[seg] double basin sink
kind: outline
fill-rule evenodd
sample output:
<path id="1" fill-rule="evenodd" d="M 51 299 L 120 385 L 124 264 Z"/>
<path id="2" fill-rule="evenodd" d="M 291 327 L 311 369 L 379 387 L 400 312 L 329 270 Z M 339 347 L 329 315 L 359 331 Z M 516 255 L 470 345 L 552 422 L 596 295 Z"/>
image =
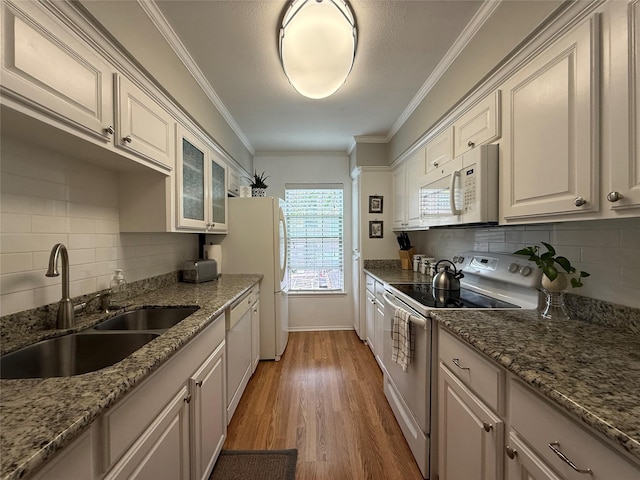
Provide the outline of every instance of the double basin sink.
<path id="1" fill-rule="evenodd" d="M 44 340 L 0 357 L 0 379 L 67 377 L 92 372 L 112 365 L 122 360 L 160 335 L 162 331 L 172 327 L 196 311 L 199 307 L 177 307 L 173 308 L 144 308 L 125 312 L 99 323 L 90 330 Z"/>

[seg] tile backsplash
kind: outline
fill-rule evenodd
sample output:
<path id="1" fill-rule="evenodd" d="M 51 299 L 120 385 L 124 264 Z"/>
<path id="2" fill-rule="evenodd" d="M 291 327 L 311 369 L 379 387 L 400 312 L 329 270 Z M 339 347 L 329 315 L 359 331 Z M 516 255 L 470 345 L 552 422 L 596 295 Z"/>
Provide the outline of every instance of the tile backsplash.
<path id="1" fill-rule="evenodd" d="M 410 238 L 417 249 L 417 253 L 424 253 L 439 258 L 449 258 L 461 252 L 473 250 L 484 252 L 511 253 L 525 246 L 539 244 L 543 241 L 552 244 L 560 255 L 566 256 L 576 269 L 588 272 L 592 275 L 584 280 L 584 286 L 570 291 L 571 293 L 640 309 L 640 218 L 586 221 L 520 226 L 435 229 L 423 232 L 409 232 Z"/>
<path id="2" fill-rule="evenodd" d="M 70 264 L 70 296 L 74 297 L 107 288 L 115 268 L 122 268 L 128 283 L 179 270 L 184 260 L 197 257 L 198 235 L 171 233 L 145 234 L 125 234 L 119 232 L 118 201 L 118 173 L 110 170 L 14 139 L 3 139 L 1 147 L 0 222 L 0 316 L 56 302 L 61 298 L 61 277 L 45 278 L 50 250 L 55 243 L 63 243 L 68 249 Z"/>

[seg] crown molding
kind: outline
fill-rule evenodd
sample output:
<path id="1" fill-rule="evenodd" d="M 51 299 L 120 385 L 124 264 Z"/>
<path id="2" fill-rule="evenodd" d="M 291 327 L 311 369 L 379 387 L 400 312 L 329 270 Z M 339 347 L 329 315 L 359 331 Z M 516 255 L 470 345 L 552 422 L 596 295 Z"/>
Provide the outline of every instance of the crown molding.
<path id="1" fill-rule="evenodd" d="M 137 0 L 139 5 L 151 20 L 195 80 L 243 144 L 252 155 L 255 155 L 255 151 L 252 145 L 222 101 L 195 62 L 188 51 L 157 6 L 154 0 Z"/>
<path id="2" fill-rule="evenodd" d="M 455 60 L 479 30 L 490 17 L 503 0 L 484 0 L 482 5 L 444 56 L 409 104 L 391 128 L 386 137 L 387 143 L 391 140 L 426 97 L 431 90 L 444 74 L 451 66 Z"/>

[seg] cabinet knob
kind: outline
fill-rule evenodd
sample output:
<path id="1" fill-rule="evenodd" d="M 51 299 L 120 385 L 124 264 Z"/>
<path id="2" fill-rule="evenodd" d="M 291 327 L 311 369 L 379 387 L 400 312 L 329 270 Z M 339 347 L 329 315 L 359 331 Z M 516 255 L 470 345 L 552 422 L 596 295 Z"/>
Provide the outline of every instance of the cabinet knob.
<path id="1" fill-rule="evenodd" d="M 433 161 L 433 165 L 434 167 L 438 167 L 439 166 L 439 162 L 437 161 Z"/>
<path id="2" fill-rule="evenodd" d="M 114 127 L 111 125 L 110 125 L 104 129 L 104 132 L 108 134 L 113 135 L 115 132 Z"/>
<path id="3" fill-rule="evenodd" d="M 483 422 L 483 427 L 486 432 L 490 432 L 493 428 L 493 425 L 487 422 Z"/>
<path id="4" fill-rule="evenodd" d="M 517 455 L 517 451 L 508 445 L 505 448 L 506 454 L 509 458 L 513 460 L 516 456 Z"/>
<path id="5" fill-rule="evenodd" d="M 476 144 L 472 141 L 468 141 L 467 146 L 470 147 L 474 147 L 475 145 Z"/>
<path id="6" fill-rule="evenodd" d="M 189 404 L 191 400 L 192 396 L 193 395 L 189 394 L 183 399 L 185 403 Z"/>
<path id="7" fill-rule="evenodd" d="M 619 201 L 619 200 L 623 198 L 623 195 L 620 193 L 616 191 L 615 191 L 608 193 L 607 197 L 606 197 L 609 202 L 614 203 Z"/>
<path id="8" fill-rule="evenodd" d="M 131 143 L 132 142 L 132 138 L 131 135 L 128 135 L 122 139 L 127 143 Z"/>
<path id="9" fill-rule="evenodd" d="M 197 387 L 202 387 L 203 381 L 201 380 L 198 381 L 196 381 L 195 384 Z"/>
<path id="10" fill-rule="evenodd" d="M 574 205 L 578 207 L 585 205 L 587 202 L 583 197 L 579 196 L 580 197 L 576 197 L 574 201 Z"/>

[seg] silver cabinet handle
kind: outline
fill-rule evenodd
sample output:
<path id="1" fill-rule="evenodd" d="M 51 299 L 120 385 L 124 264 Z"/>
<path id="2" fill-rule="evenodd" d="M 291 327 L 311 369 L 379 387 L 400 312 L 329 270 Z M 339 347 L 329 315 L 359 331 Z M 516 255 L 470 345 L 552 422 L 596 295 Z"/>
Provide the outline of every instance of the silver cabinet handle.
<path id="1" fill-rule="evenodd" d="M 517 454 L 517 450 L 514 449 L 508 445 L 505 448 L 506 453 L 509 458 L 513 460 L 516 456 Z"/>
<path id="2" fill-rule="evenodd" d="M 474 147 L 475 145 L 475 143 L 471 141 L 468 141 L 467 146 L 470 147 Z"/>
<path id="3" fill-rule="evenodd" d="M 439 162 L 437 161 L 433 161 L 432 163 L 434 167 L 438 167 L 439 166 Z"/>
<path id="4" fill-rule="evenodd" d="M 203 381 L 201 380 L 198 381 L 196 381 L 195 384 L 197 387 L 202 387 L 203 383 Z"/>
<path id="5" fill-rule="evenodd" d="M 483 427 L 486 432 L 490 432 L 493 428 L 493 425 L 489 423 L 485 422 L 483 422 Z"/>
<path id="6" fill-rule="evenodd" d="M 614 203 L 619 201 L 619 200 L 623 198 L 623 195 L 620 193 L 616 191 L 615 191 L 608 193 L 607 197 L 606 197 L 609 202 Z"/>
<path id="7" fill-rule="evenodd" d="M 188 404 L 190 403 L 192 396 L 193 395 L 189 394 L 182 400 Z"/>
<path id="8" fill-rule="evenodd" d="M 463 370 L 470 370 L 470 368 L 469 367 L 465 367 L 460 364 L 460 360 L 457 358 L 453 358 L 453 363 L 459 368 Z"/>
<path id="9" fill-rule="evenodd" d="M 583 197 L 579 196 L 580 197 L 576 197 L 574 201 L 574 205 L 578 207 L 585 205 L 587 202 Z"/>
<path id="10" fill-rule="evenodd" d="M 104 129 L 104 132 L 111 135 L 115 133 L 114 127 L 111 125 L 110 125 Z"/>
<path id="11" fill-rule="evenodd" d="M 588 468 L 586 469 L 580 469 L 569 459 L 560 451 L 559 446 L 559 442 L 553 442 L 548 444 L 548 446 L 560 459 L 571 467 L 575 471 L 579 473 L 586 474 L 591 474 L 592 470 Z"/>
<path id="12" fill-rule="evenodd" d="M 131 135 L 128 135 L 122 139 L 127 143 L 131 143 L 132 142 L 132 138 Z"/>

